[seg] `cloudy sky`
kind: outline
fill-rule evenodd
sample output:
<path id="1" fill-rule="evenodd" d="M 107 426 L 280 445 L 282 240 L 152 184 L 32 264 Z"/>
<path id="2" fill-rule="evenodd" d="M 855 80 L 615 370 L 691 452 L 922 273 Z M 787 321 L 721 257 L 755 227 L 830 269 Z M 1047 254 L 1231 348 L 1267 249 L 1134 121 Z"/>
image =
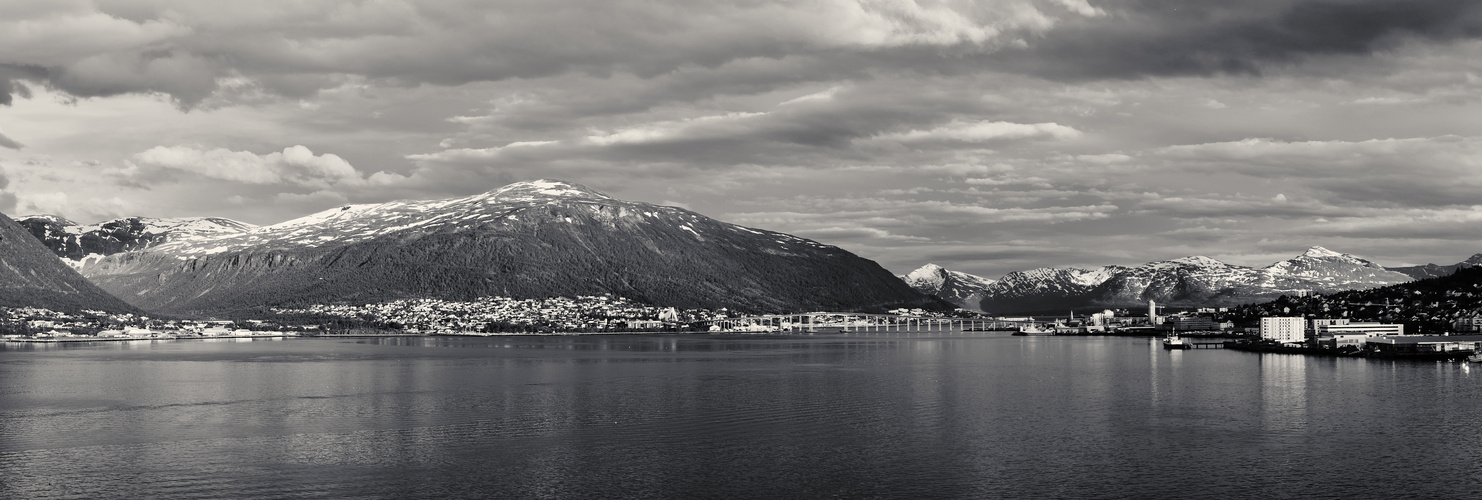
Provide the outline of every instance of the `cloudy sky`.
<path id="1" fill-rule="evenodd" d="M 471 195 L 524 179 L 555 178 L 580 183 L 624 199 L 682 206 L 722 220 L 796 234 L 844 247 L 901 274 L 927 262 L 990 277 L 1028 268 L 1128 264 L 1199 254 L 1242 265 L 1265 265 L 1317 244 L 1390 264 L 1454 263 L 1482 249 L 1482 2 L 1472 0 L 1001 0 L 627 1 L 252 1 L 0 1 L 0 213 L 56 213 L 86 224 L 118 216 L 221 216 L 266 225 L 343 204 Z"/>

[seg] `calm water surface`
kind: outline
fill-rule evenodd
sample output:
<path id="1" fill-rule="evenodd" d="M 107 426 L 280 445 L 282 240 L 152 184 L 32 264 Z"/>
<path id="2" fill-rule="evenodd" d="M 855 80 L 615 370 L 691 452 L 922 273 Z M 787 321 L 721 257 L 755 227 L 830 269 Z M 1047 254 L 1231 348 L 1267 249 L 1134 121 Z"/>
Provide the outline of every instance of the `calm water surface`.
<path id="1" fill-rule="evenodd" d="M 0 497 L 9 498 L 908 498 L 1345 497 L 1482 498 L 1482 369 L 1465 364 L 1317 358 L 1216 350 L 1168 352 L 1148 339 L 1045 337 L 938 333 L 810 336 L 631 336 L 119 342 L 0 346 Z"/>

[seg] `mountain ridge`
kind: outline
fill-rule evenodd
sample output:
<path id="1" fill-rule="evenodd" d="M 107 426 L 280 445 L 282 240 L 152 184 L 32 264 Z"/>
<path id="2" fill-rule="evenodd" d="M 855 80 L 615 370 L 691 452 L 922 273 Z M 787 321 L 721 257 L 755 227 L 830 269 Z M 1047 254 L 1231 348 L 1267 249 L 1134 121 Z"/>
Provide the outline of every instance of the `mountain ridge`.
<path id="1" fill-rule="evenodd" d="M 258 226 L 220 217 L 187 217 L 177 218 L 123 217 L 84 226 L 60 216 L 43 214 L 20 216 L 16 221 L 54 253 L 76 269 L 87 260 L 94 260 L 113 254 L 143 249 L 176 240 L 246 231 Z"/>
<path id="2" fill-rule="evenodd" d="M 1269 300 L 1285 294 L 1322 293 L 1386 286 L 1413 280 L 1416 276 L 1468 267 L 1482 263 L 1482 253 L 1454 266 L 1414 266 L 1410 268 L 1388 268 L 1363 258 L 1314 245 L 1298 256 L 1258 268 L 1233 265 L 1205 256 L 1191 256 L 1152 262 L 1133 267 L 1109 266 L 1093 269 L 1063 268 L 1040 268 L 1009 273 L 982 290 L 978 309 L 989 312 L 1023 312 L 1094 306 L 1103 307 L 1128 307 L 1143 304 L 1150 300 L 1173 305 L 1231 305 L 1260 300 Z"/>
<path id="3" fill-rule="evenodd" d="M 993 284 L 993 280 L 970 274 L 949 270 L 934 264 L 929 263 L 900 277 L 916 291 L 926 295 L 935 296 L 965 309 L 976 310 L 984 295 L 984 290 Z"/>
<path id="4" fill-rule="evenodd" d="M 0 307 L 39 307 L 58 311 L 73 312 L 84 310 L 101 310 L 111 312 L 139 312 L 134 307 L 100 289 L 57 258 L 25 228 L 4 214 L 0 214 Z"/>
<path id="5" fill-rule="evenodd" d="M 183 314 L 225 312 L 320 303 L 367 303 L 407 298 L 470 300 L 483 296 L 522 298 L 610 294 L 652 304 L 688 308 L 728 308 L 759 312 L 813 310 L 882 310 L 895 307 L 942 307 L 941 302 L 917 293 L 876 263 L 833 246 L 786 234 L 729 224 L 681 208 L 618 200 L 576 184 L 549 179 L 514 184 L 469 197 L 342 206 L 288 221 L 235 233 L 168 241 L 147 248 L 110 255 L 81 266 L 84 276 L 141 307 Z"/>

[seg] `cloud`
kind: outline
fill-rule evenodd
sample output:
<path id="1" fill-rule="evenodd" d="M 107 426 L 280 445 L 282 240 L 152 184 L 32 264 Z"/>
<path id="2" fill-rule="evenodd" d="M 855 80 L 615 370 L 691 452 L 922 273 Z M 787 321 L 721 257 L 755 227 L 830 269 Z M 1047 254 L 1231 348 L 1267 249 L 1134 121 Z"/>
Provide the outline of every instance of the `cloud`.
<path id="1" fill-rule="evenodd" d="M 500 157 L 502 153 L 512 148 L 526 148 L 550 145 L 559 143 L 559 141 L 517 141 L 503 146 L 487 148 L 466 148 L 450 149 L 434 153 L 414 154 L 405 156 L 410 160 L 426 162 L 453 162 L 486 161 Z"/>
<path id="2" fill-rule="evenodd" d="M 1234 219 L 1241 218 L 1259 218 L 1308 219 L 1316 217 L 1337 217 L 1356 214 L 1351 208 L 1312 201 L 1300 202 L 1279 198 L 1243 195 L 1231 195 L 1205 194 L 1201 196 L 1162 196 L 1139 201 L 1136 205 L 1136 211 L 1156 213 L 1182 218 L 1197 218 L 1204 217 Z"/>
<path id="3" fill-rule="evenodd" d="M 714 67 L 733 61 L 801 53 L 819 57 L 837 53 L 876 54 L 899 50 L 953 50 L 965 53 L 989 53 L 1022 38 L 1046 33 L 1066 17 L 1101 16 L 1103 12 L 1080 0 L 1017 0 L 920 2 L 904 0 L 824 0 L 813 2 L 702 3 L 619 0 L 601 3 L 541 0 L 414 2 L 307 3 L 284 0 L 266 0 L 227 7 L 196 2 L 68 3 L 42 7 L 7 7 L 0 10 L 0 46 L 12 48 L 9 63 L 45 69 L 25 78 L 79 96 L 103 96 L 135 92 L 162 92 L 189 109 L 222 89 L 222 79 L 242 78 L 255 82 L 264 92 L 300 97 L 335 85 L 349 75 L 396 85 L 459 85 L 471 82 L 538 78 L 567 73 L 661 75 L 694 65 Z M 557 40 L 561 43 L 535 43 L 531 40 Z"/>
<path id="4" fill-rule="evenodd" d="M 1408 40 L 1439 42 L 1482 37 L 1482 4 L 1468 0 L 1366 0 L 1326 1 L 1276 0 L 1232 3 L 1212 1 L 1180 2 L 1177 9 L 1156 1 L 1132 1 L 1103 6 L 1106 16 L 1069 17 L 1049 35 L 1030 41 L 1025 50 L 997 52 L 988 59 L 1012 69 L 1054 78 L 1079 79 L 1228 74 L 1259 74 L 1270 66 L 1321 57 L 1361 56 L 1392 49 Z"/>
<path id="5" fill-rule="evenodd" d="M 29 192 L 19 201 L 17 209 L 27 214 L 52 214 L 56 215 L 65 214 L 71 215 L 71 208 L 68 195 L 64 192 Z"/>
<path id="6" fill-rule="evenodd" d="M 2 129 L 0 132 L 0 147 L 19 150 L 23 148 L 24 145 L 7 136 Z"/>
<path id="7" fill-rule="evenodd" d="M 1482 137 L 1441 136 L 1428 138 L 1378 139 L 1359 141 L 1286 141 L 1271 139 L 1255 139 L 1165 147 L 1149 153 L 1145 159 L 1165 162 L 1165 169 L 1240 175 L 1292 184 L 1313 190 L 1317 196 L 1331 203 L 1360 206 L 1444 207 L 1475 204 L 1477 191 L 1482 190 Z"/>
<path id="8" fill-rule="evenodd" d="M 1108 204 L 1084 206 L 994 207 L 939 200 L 906 200 L 879 198 L 820 199 L 820 198 L 767 201 L 765 205 L 789 210 L 784 211 L 750 212 L 729 214 L 730 220 L 772 228 L 779 227 L 784 231 L 811 234 L 816 231 L 836 231 L 841 227 L 873 228 L 886 232 L 877 234 L 863 231 L 852 233 L 857 236 L 869 234 L 879 237 L 887 234 L 896 235 L 945 227 L 967 232 L 994 224 L 1011 223 L 1046 224 L 1103 219 L 1118 210 L 1117 206 Z M 888 239 L 908 239 L 899 235 Z"/>
<path id="9" fill-rule="evenodd" d="M 1424 210 L 1408 209 L 1375 211 L 1313 222 L 1297 229 L 1302 233 L 1325 236 L 1339 236 L 1347 238 L 1367 238 L 1396 240 L 1413 239 L 1450 240 L 1475 242 L 1477 234 L 1482 233 L 1482 204 L 1472 206 L 1438 210 Z"/>
<path id="10" fill-rule="evenodd" d="M 906 143 L 945 141 L 973 143 L 1007 140 L 1030 139 L 1073 139 L 1082 136 L 1081 132 L 1073 128 L 1053 123 L 1025 124 L 986 120 L 975 122 L 954 121 L 946 125 L 924 130 L 914 130 L 876 135 L 873 139 Z"/>
<path id="11" fill-rule="evenodd" d="M 16 95 L 28 99 L 31 95 L 30 89 L 20 80 L 44 80 L 47 74 L 46 70 L 40 66 L 0 63 L 0 105 L 11 106 Z"/>
<path id="12" fill-rule="evenodd" d="M 141 167 L 176 171 L 243 184 L 296 186 L 322 189 L 332 186 L 357 185 L 365 182 L 357 170 L 341 157 L 328 153 L 316 156 L 307 147 L 295 145 L 278 152 L 260 155 L 247 151 L 233 151 L 221 148 L 207 150 L 188 146 L 158 146 L 133 155 L 131 167 Z"/>
<path id="13" fill-rule="evenodd" d="M 621 144 L 633 144 L 656 143 L 685 138 L 691 139 L 705 137 L 733 137 L 735 132 L 745 128 L 744 120 L 767 115 L 759 112 L 737 112 L 723 115 L 704 116 L 684 120 L 653 123 L 607 133 L 600 132 L 586 138 L 590 143 L 602 146 Z"/>
<path id="14" fill-rule="evenodd" d="M 8 212 L 13 213 L 17 206 L 17 196 L 8 189 L 10 181 L 4 170 L 0 168 L 0 212 Z"/>

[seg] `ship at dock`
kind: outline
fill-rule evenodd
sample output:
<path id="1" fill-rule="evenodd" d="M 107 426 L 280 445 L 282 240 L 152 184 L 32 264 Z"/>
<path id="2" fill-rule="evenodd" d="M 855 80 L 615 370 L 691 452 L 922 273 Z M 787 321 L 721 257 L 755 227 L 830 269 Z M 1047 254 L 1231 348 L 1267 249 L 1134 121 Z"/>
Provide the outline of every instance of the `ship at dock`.
<path id="1" fill-rule="evenodd" d="M 1175 350 L 1190 349 L 1192 347 L 1191 342 L 1187 339 L 1179 336 L 1175 333 L 1167 336 L 1162 341 L 1163 347 L 1164 349 Z"/>

